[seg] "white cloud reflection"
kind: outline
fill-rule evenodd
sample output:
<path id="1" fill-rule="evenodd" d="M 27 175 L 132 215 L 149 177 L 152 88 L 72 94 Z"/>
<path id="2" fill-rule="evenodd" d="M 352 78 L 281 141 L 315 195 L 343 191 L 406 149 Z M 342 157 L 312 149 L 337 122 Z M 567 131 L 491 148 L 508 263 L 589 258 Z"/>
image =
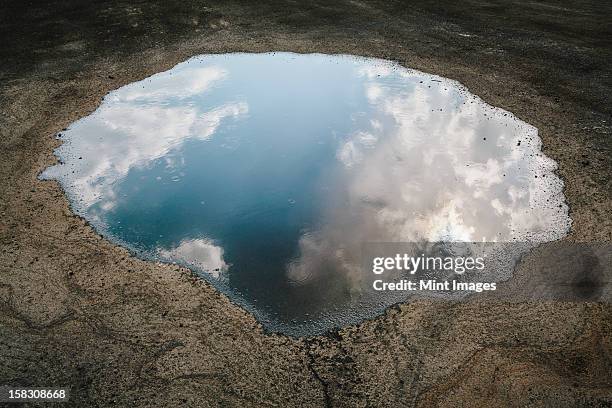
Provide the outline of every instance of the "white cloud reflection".
<path id="1" fill-rule="evenodd" d="M 211 240 L 199 238 L 201 239 L 183 239 L 177 247 L 169 249 L 158 249 L 158 255 L 170 261 L 181 262 L 194 267 L 201 271 L 208 273 L 215 278 L 219 278 L 223 272 L 227 271 L 228 266 L 223 257 L 224 252 L 222 247 L 215 245 Z"/>
<path id="2" fill-rule="evenodd" d="M 179 66 L 181 68 L 168 71 L 154 75 L 142 81 L 127 85 L 111 95 L 108 101 L 113 102 L 167 101 L 174 98 L 182 99 L 201 94 L 208 90 L 211 86 L 227 77 L 228 72 L 216 66 L 208 67 L 191 67 L 185 63 Z"/>
<path id="3" fill-rule="evenodd" d="M 166 155 L 172 150 L 178 148 L 188 139 L 209 140 L 224 120 L 241 117 L 248 113 L 248 104 L 242 101 L 230 103 L 205 111 L 195 103 L 179 104 L 168 102 L 160 103 L 159 98 L 184 97 L 198 95 L 227 75 L 224 70 L 214 68 L 188 69 L 173 75 L 164 73 L 154 76 L 152 81 L 145 89 L 140 82 L 122 88 L 109 95 L 108 100 L 92 115 L 76 123 L 66 133 L 66 142 L 55 152 L 66 162 L 70 161 L 72 166 L 58 165 L 46 170 L 42 177 L 55 178 L 70 182 L 70 190 L 78 192 L 79 205 L 89 207 L 99 202 L 103 209 L 110 210 L 115 204 L 114 184 L 124 178 L 132 168 L 141 168 Z M 175 79 L 182 85 L 174 90 L 171 85 Z M 77 153 L 82 160 L 75 161 L 69 156 Z M 71 137 L 85 134 L 90 137 Z"/>
<path id="4" fill-rule="evenodd" d="M 490 107 L 449 81 L 442 82 L 408 70 L 402 73 L 404 84 L 390 83 L 384 79 L 395 71 L 378 66 L 359 70 L 359 74 L 368 78 L 363 89 L 374 113 L 365 127 L 351 134 L 339 144 L 336 156 L 344 168 L 336 191 L 346 196 L 346 202 L 329 204 L 323 228 L 302 236 L 298 258 L 292 261 L 287 272 L 290 281 L 303 284 L 317 279 L 324 269 L 321 264 L 336 264 L 335 269 L 346 275 L 352 290 L 356 290 L 364 270 L 347 266 L 359 264 L 360 249 L 363 242 L 468 241 L 495 241 L 530 240 L 541 242 L 557 239 L 565 234 L 570 222 L 563 199 L 561 181 L 554 175 L 555 163 L 541 154 L 537 130 L 506 112 Z"/>

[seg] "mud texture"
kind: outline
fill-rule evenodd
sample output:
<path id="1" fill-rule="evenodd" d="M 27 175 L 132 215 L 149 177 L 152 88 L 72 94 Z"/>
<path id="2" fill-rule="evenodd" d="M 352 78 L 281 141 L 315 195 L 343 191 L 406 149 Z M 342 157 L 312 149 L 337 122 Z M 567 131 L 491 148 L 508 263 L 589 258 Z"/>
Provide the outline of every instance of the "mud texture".
<path id="1" fill-rule="evenodd" d="M 567 407 L 612 405 L 612 307 L 599 303 L 413 303 L 390 309 L 383 317 L 325 336 L 298 340 L 263 332 L 256 320 L 183 268 L 140 261 L 97 235 L 84 221 L 73 215 L 57 182 L 37 180 L 38 172 L 54 162 L 55 133 L 95 109 L 106 92 L 168 68 L 198 53 L 279 51 L 345 53 L 393 59 L 406 66 L 457 80 L 490 104 L 506 109 L 539 128 L 545 153 L 557 161 L 574 223 L 568 241 L 612 241 L 611 69 L 612 53 L 612 6 L 606 1 L 559 2 L 555 1 L 274 1 L 69 1 L 1 2 L 0 12 L 0 383 L 23 386 L 71 386 L 70 406 L 134 406 L 427 407 Z"/>

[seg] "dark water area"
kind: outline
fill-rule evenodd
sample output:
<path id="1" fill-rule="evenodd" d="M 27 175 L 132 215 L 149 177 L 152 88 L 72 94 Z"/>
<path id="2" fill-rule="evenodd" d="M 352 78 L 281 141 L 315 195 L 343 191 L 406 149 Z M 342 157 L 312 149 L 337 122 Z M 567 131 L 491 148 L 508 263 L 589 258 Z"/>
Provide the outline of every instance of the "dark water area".
<path id="1" fill-rule="evenodd" d="M 186 265 L 254 314 L 269 329 L 297 335 L 317 333 L 379 314 L 389 305 L 403 299 L 370 292 L 368 272 L 360 266 L 362 244 L 370 242 L 458 241 L 465 242 L 547 242 L 565 236 L 570 223 L 560 181 L 555 175 L 556 163 L 542 154 L 537 130 L 505 111 L 487 105 L 456 82 L 375 59 L 314 54 L 271 53 L 207 55 L 192 58 L 170 70 L 110 92 L 95 113 L 74 123 L 59 137 L 65 142 L 56 152 L 62 163 L 45 170 L 43 178 L 60 180 L 77 213 L 92 223 L 100 233 L 143 257 Z"/>

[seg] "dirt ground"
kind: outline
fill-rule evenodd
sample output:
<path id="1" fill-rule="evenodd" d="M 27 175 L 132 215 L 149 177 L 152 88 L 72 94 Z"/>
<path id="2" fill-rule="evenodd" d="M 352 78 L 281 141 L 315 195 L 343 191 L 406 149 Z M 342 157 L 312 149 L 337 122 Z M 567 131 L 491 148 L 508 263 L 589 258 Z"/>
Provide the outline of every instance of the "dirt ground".
<path id="1" fill-rule="evenodd" d="M 612 241 L 612 108 L 612 3 L 604 1 L 357 1 L 82 1 L 0 2 L 0 384 L 71 387 L 70 406 L 134 406 L 425 407 L 545 407 L 612 406 L 612 306 L 599 303 L 413 303 L 390 309 L 383 317 L 326 336 L 298 339 L 265 333 L 254 318 L 183 268 L 140 261 L 97 235 L 83 220 L 73 215 L 58 183 L 36 179 L 40 171 L 54 162 L 55 133 L 95 109 L 106 92 L 168 68 L 189 57 L 201 53 L 278 51 L 344 53 L 389 58 L 409 67 L 455 79 L 489 103 L 508 110 L 539 129 L 544 152 L 558 162 L 574 224 L 568 241 Z"/>

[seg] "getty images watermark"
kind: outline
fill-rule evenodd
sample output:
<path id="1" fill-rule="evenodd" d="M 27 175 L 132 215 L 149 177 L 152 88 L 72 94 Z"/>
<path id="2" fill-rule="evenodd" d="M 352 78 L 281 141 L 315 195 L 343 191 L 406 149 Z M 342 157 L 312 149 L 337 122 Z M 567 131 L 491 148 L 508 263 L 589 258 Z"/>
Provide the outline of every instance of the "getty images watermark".
<path id="1" fill-rule="evenodd" d="M 398 254 L 388 257 L 374 257 L 372 261 L 372 272 L 376 275 L 380 275 L 386 272 L 393 271 L 415 275 L 425 273 L 442 272 L 446 275 L 450 273 L 460 276 L 467 272 L 485 270 L 485 256 L 427 256 L 423 253 L 417 256 L 413 256 L 406 253 Z M 382 279 L 376 279 L 373 283 L 373 289 L 378 291 L 385 290 L 430 291 L 472 291 L 479 292 L 496 289 L 496 282 L 462 282 L 455 279 L 446 280 L 428 279 L 418 279 L 417 281 L 409 279 L 402 279 L 392 282 L 387 282 Z"/>
<path id="2" fill-rule="evenodd" d="M 494 243 L 456 242 L 370 243 L 364 244 L 362 251 L 362 267 L 366 288 L 375 293 L 393 295 L 394 302 L 413 296 L 421 296 L 457 300 L 471 298 L 471 295 L 496 299 L 524 301 L 540 300 L 593 301 L 609 302 L 612 298 L 612 245 L 608 243 L 573 243 L 558 241 L 546 243 L 526 242 Z"/>

